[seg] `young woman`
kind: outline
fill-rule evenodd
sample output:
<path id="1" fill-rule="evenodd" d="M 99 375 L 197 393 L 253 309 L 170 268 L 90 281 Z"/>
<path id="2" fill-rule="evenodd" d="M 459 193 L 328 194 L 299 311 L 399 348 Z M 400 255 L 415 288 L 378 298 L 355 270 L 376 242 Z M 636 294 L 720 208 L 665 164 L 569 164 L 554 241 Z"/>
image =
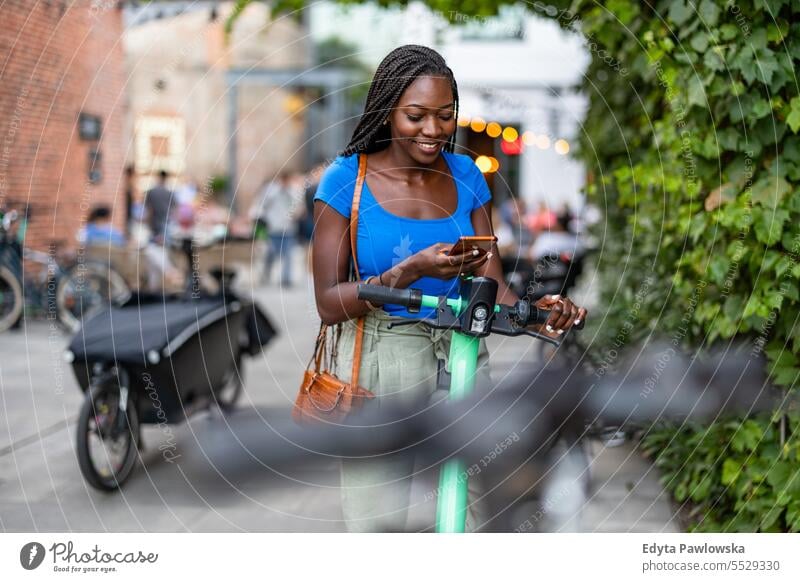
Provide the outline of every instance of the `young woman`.
<path id="1" fill-rule="evenodd" d="M 447 362 L 450 334 L 420 324 L 389 329 L 388 324 L 398 316 L 423 318 L 431 314 L 429 309 L 414 315 L 397 306 L 385 305 L 381 311 L 356 298 L 356 283 L 349 280 L 350 256 L 349 219 L 360 154 L 367 154 L 367 171 L 358 214 L 357 259 L 362 281 L 400 288 L 413 286 L 430 295 L 458 295 L 459 275 L 489 276 L 499 282 L 498 302 L 511 305 L 518 299 L 503 282 L 501 263 L 495 247 L 489 254 L 448 256 L 446 252 L 463 235 L 492 235 L 492 203 L 487 184 L 470 157 L 453 153 L 458 111 L 458 90 L 452 72 L 438 52 L 422 46 L 408 45 L 393 50 L 380 64 L 369 89 L 365 110 L 348 146 L 324 173 L 316 194 L 313 266 L 316 302 L 321 319 L 328 324 L 345 323 L 338 347 L 337 374 L 346 380 L 351 367 L 356 319 L 366 315 L 359 384 L 375 393 L 377 405 L 391 401 L 406 403 L 425 402 L 436 390 L 440 361 Z M 342 491 L 344 515 L 349 531 L 374 531 L 403 528 L 408 507 L 413 460 L 391 455 L 375 459 L 348 459 L 342 461 Z M 536 304 L 553 312 L 546 329 L 557 336 L 587 315 L 567 298 L 547 296 Z M 488 380 L 488 354 L 482 341 L 479 359 L 479 382 Z M 475 529 L 479 517 L 469 511 L 467 528 Z"/>

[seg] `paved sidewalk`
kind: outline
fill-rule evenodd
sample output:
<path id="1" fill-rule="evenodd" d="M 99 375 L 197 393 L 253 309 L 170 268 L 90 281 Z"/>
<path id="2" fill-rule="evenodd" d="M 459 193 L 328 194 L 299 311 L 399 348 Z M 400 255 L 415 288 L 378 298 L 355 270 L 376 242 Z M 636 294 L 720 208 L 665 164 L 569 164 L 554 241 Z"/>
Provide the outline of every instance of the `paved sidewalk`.
<path id="1" fill-rule="evenodd" d="M 60 358 L 68 338 L 44 321 L 32 322 L 22 330 L 0 334 L 0 531 L 343 531 L 339 500 L 337 463 L 333 461 L 327 466 L 277 475 L 265 467 L 262 475 L 232 482 L 223 475 L 210 470 L 201 443 L 224 437 L 229 425 L 269 407 L 288 406 L 293 398 L 313 343 L 317 321 L 310 284 L 305 282 L 288 291 L 272 287 L 255 290 L 257 299 L 271 315 L 283 334 L 265 353 L 246 364 L 246 387 L 240 412 L 228 419 L 214 413 L 201 413 L 185 423 L 172 428 L 182 463 L 167 464 L 157 450 L 165 437 L 158 427 L 146 426 L 143 435 L 147 448 L 133 476 L 121 493 L 103 494 L 86 486 L 80 474 L 75 456 L 75 425 L 82 398 L 69 367 Z M 591 446 L 592 491 L 588 502 L 578 511 L 562 515 L 559 527 L 562 531 L 670 532 L 678 530 L 670 504 L 649 464 L 628 446 L 607 450 L 595 442 Z M 495 366 L 504 369 L 531 356 L 532 339 L 517 338 L 514 350 L 506 346 L 492 358 Z M 431 505 L 420 504 L 411 513 L 426 520 Z M 417 493 L 429 484 L 414 485 Z"/>

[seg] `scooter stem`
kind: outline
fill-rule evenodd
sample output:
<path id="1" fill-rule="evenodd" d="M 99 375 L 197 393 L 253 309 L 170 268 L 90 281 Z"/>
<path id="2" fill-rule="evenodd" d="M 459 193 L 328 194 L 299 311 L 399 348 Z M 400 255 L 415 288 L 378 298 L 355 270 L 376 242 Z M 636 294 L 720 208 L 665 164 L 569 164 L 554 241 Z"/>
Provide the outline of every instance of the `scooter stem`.
<path id="1" fill-rule="evenodd" d="M 465 463 L 458 459 L 450 459 L 443 466 L 440 473 L 439 493 L 436 514 L 436 532 L 441 533 L 464 533 L 468 500 L 468 477 Z M 451 340 L 449 363 L 451 371 L 450 400 L 459 400 L 473 391 L 478 357 L 480 339 L 454 331 Z"/>

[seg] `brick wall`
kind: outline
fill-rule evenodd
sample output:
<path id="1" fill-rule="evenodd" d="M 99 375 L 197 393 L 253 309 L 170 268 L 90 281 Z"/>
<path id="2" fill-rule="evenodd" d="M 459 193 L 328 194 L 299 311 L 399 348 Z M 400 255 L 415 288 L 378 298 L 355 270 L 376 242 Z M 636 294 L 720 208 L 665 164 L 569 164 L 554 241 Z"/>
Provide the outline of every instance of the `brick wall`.
<path id="1" fill-rule="evenodd" d="M 45 249 L 50 242 L 61 241 L 71 248 L 76 245 L 75 236 L 90 207 L 103 202 L 113 207 L 115 223 L 121 227 L 124 220 L 124 188 L 123 171 L 128 141 L 125 135 L 124 57 L 122 46 L 122 13 L 114 0 L 4 0 L 0 22 L 0 205 L 16 207 L 30 203 L 32 215 L 26 243 L 33 248 Z M 82 141 L 78 134 L 78 118 L 81 111 L 101 118 L 102 134 L 98 141 Z M 102 178 L 95 185 L 88 181 L 90 150 L 100 150 Z"/>

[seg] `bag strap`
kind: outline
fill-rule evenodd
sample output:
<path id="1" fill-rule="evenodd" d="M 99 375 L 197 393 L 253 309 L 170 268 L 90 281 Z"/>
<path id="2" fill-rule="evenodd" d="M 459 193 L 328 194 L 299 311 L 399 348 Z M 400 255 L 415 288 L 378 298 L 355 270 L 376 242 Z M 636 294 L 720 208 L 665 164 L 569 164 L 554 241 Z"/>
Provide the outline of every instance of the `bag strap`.
<path id="1" fill-rule="evenodd" d="M 367 159 L 366 154 L 359 154 L 358 173 L 355 186 L 350 216 L 350 237 L 351 255 L 354 266 L 355 278 L 356 282 L 360 280 L 360 276 L 357 259 L 357 239 L 358 215 L 361 195 L 366 174 Z M 353 364 L 350 383 L 352 391 L 358 389 L 358 381 L 360 369 L 362 350 L 365 317 L 358 317 L 354 346 Z"/>
<path id="2" fill-rule="evenodd" d="M 350 218 L 350 237 L 351 255 L 354 266 L 354 275 L 356 281 L 360 280 L 357 258 L 357 242 L 358 215 L 360 204 L 360 200 L 366 173 L 366 154 L 359 154 L 358 174 L 355 186 Z M 350 385 L 353 389 L 357 388 L 361 361 L 365 317 L 358 317 L 355 337 L 353 362 Z M 311 359 L 308 364 L 307 370 L 313 362 L 316 373 L 320 371 L 326 343 L 327 332 L 329 326 L 321 324 Z M 338 336 L 334 342 L 334 351 L 338 343 Z M 337 328 L 337 332 L 342 331 Z"/>

